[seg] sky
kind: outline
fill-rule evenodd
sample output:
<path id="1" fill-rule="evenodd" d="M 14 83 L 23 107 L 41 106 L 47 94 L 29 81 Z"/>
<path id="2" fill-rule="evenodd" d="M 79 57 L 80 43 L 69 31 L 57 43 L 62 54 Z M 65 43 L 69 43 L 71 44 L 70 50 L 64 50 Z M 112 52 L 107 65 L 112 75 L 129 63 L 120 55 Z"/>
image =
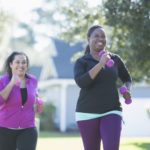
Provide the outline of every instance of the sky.
<path id="1" fill-rule="evenodd" d="M 42 4 L 42 0 L 0 0 L 0 8 L 2 8 L 7 12 L 13 14 L 18 18 L 22 20 L 24 20 L 26 21 L 30 18 L 31 12 L 32 9 L 37 7 L 41 5 Z M 95 6 L 99 4 L 100 2 L 100 0 L 85 0 L 88 1 L 90 7 L 91 6 Z M 63 2 L 69 1 L 68 2 L 71 0 L 59 0 Z"/>
<path id="2" fill-rule="evenodd" d="M 6 13 L 13 15 L 17 19 L 20 21 L 29 24 L 27 23 L 32 23 L 30 22 L 33 18 L 37 17 L 37 15 L 30 12 L 35 8 L 39 7 L 44 4 L 43 3 L 44 0 L 0 0 L 0 8 L 2 8 L 5 12 Z M 98 5 L 100 2 L 100 0 L 85 0 L 88 2 L 89 6 L 89 7 L 93 7 Z M 64 4 L 65 3 L 67 3 L 72 1 L 74 0 L 57 0 L 60 2 Z M 51 7 L 53 7 L 52 5 Z"/>
<path id="3" fill-rule="evenodd" d="M 15 16 L 20 20 L 24 20 L 25 22 L 29 20 L 27 19 L 29 19 L 31 15 L 31 11 L 32 9 L 37 7 L 41 5 L 42 1 L 40 0 L 0 0 L 0 8 L 1 8 L 8 13 L 9 13 Z"/>

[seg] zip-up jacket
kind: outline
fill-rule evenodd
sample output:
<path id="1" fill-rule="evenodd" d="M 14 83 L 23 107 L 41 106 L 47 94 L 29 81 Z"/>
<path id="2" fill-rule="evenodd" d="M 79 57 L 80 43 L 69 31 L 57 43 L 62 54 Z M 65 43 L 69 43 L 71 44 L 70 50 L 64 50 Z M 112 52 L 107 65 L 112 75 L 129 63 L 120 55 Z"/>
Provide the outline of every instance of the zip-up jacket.
<path id="1" fill-rule="evenodd" d="M 34 105 L 36 101 L 36 97 L 38 96 L 37 91 L 37 79 L 33 76 L 28 74 L 28 77 L 30 78 L 26 78 L 27 97 L 27 100 L 23 106 L 22 104 L 22 100 L 20 87 L 16 85 L 14 85 L 7 99 L 6 100 L 0 95 L 0 127 L 13 128 L 28 128 L 35 127 L 35 120 Z M 10 81 L 9 75 L 5 75 L 0 78 L 0 91 L 1 91 L 7 86 Z"/>
<path id="2" fill-rule="evenodd" d="M 126 82 L 131 82 L 131 78 L 129 73 L 125 65 L 122 60 L 118 55 L 111 53 L 110 54 L 111 60 L 112 58 L 114 62 L 114 66 L 110 68 L 105 65 L 100 71 L 94 79 L 91 79 L 90 75 L 89 74 L 89 70 L 99 63 L 100 62 L 96 60 L 89 54 L 87 54 L 77 60 L 74 69 L 74 77 L 77 84 L 81 89 L 77 104 L 76 111 L 76 112 L 91 113 L 95 113 L 100 114 L 115 110 L 123 111 L 122 110 L 121 104 L 119 100 L 119 96 L 117 86 L 117 79 L 120 78 L 124 84 Z"/>

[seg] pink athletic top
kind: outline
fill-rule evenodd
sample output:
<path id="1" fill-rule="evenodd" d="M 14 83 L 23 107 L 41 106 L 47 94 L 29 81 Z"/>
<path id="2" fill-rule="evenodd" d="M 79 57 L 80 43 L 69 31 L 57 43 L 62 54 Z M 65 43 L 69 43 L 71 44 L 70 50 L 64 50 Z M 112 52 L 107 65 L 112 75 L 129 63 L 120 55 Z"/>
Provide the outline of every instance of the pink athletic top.
<path id="1" fill-rule="evenodd" d="M 20 87 L 15 85 L 14 86 L 11 91 L 7 99 L 5 100 L 0 94 L 0 127 L 13 128 L 28 128 L 35 127 L 35 118 L 34 105 L 36 101 L 36 97 L 38 96 L 37 91 L 37 79 L 33 76 L 28 74 L 28 77 L 30 78 L 26 78 L 27 97 L 27 100 L 23 106 L 22 103 L 22 99 L 21 94 Z M 5 75 L 0 78 L 0 91 L 2 91 L 7 85 L 10 82 L 9 75 Z"/>

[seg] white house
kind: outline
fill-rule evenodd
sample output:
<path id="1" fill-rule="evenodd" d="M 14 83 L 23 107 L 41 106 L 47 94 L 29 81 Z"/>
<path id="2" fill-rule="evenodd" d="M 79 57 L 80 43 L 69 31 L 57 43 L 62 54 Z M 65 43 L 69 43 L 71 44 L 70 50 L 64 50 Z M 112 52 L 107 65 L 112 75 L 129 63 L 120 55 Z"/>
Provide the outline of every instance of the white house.
<path id="1" fill-rule="evenodd" d="M 132 92 L 132 97 L 133 101 L 132 104 L 128 105 L 126 105 L 123 103 L 122 103 L 124 112 L 123 110 L 125 125 L 123 125 L 122 132 L 122 136 L 128 136 L 149 137 L 150 135 L 150 117 L 147 112 L 147 108 L 149 107 L 150 109 L 150 86 L 142 86 L 138 85 L 140 86 L 133 87 Z"/>

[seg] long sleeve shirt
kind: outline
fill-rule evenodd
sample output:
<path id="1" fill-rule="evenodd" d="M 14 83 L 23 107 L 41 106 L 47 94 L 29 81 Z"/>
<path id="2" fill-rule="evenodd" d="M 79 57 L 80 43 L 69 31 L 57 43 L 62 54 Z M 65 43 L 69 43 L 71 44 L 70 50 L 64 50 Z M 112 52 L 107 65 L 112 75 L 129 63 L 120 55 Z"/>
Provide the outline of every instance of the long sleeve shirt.
<path id="1" fill-rule="evenodd" d="M 7 99 L 5 100 L 0 94 L 0 127 L 15 128 L 26 128 L 35 127 L 35 119 L 34 104 L 36 103 L 36 99 L 38 95 L 37 90 L 37 86 L 38 82 L 36 78 L 33 76 L 28 74 L 29 78 L 26 78 L 27 97 L 26 101 L 23 106 L 22 103 L 22 97 L 21 93 L 20 88 L 19 86 L 14 85 Z M 10 82 L 9 75 L 5 75 L 0 78 L 0 91 L 2 91 L 8 84 Z"/>
<path id="2" fill-rule="evenodd" d="M 74 69 L 74 77 L 77 84 L 81 89 L 80 92 L 76 108 L 76 112 L 91 113 L 95 113 L 100 114 L 115 110 L 117 110 L 122 111 L 121 104 L 119 100 L 119 96 L 117 86 L 117 79 L 120 78 L 124 84 L 126 82 L 131 82 L 131 78 L 127 69 L 121 58 L 117 55 L 112 53 L 110 55 L 114 62 L 114 66 L 110 68 L 105 65 L 94 79 L 91 79 L 90 75 L 89 74 L 89 70 L 93 68 L 99 61 L 95 60 L 90 54 L 87 54 L 77 60 Z"/>

